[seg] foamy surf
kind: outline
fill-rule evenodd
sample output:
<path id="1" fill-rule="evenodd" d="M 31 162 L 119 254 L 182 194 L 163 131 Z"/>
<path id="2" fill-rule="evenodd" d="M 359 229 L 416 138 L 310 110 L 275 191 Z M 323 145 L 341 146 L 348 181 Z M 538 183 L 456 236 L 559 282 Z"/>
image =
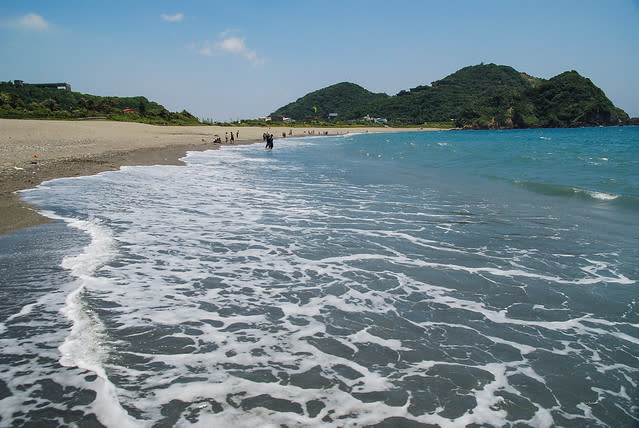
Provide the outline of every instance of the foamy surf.
<path id="1" fill-rule="evenodd" d="M 268 154 L 258 146 L 226 147 L 220 151 L 189 153 L 186 167 L 132 167 L 90 178 L 48 183 L 47 190 L 29 192 L 28 198 L 67 218 L 79 219 L 91 238 L 76 257 L 65 258 L 63 264 L 73 277 L 58 292 L 29 306 L 8 321 L 1 339 L 4 354 L 16 356 L 3 366 L 10 394 L 0 404 L 1 420 L 20 424 L 20 410 L 30 422 L 44 420 L 38 409 L 73 408 L 58 419 L 72 426 L 87 417 L 105 425 L 210 426 L 420 426 L 513 425 L 534 426 L 631 425 L 636 422 L 639 331 L 636 284 L 639 274 L 634 262 L 637 247 L 632 212 L 588 197 L 554 197 L 487 177 L 514 177 L 506 174 L 516 161 L 518 174 L 529 165 L 566 159 L 561 131 L 545 130 L 552 139 L 552 153 L 527 145 L 540 131 L 505 133 L 442 133 L 430 135 L 359 136 L 278 141 Z M 80 398 L 76 402 L 56 396 L 57 386 Z M 38 355 L 43 364 L 31 367 L 23 355 Z M 484 174 L 497 158 L 506 159 L 494 172 Z M 496 153 L 490 138 L 504 138 Z M 43 347 L 44 337 L 56 346 Z"/>
<path id="2" fill-rule="evenodd" d="M 109 350 L 106 340 L 105 328 L 98 316 L 87 304 L 85 295 L 95 286 L 108 289 L 108 280 L 94 276 L 102 267 L 116 256 L 116 243 L 109 229 L 97 221 L 64 219 L 70 226 L 81 230 L 89 235 L 91 241 L 81 254 L 64 258 L 62 267 L 69 270 L 76 279 L 77 288 L 69 293 L 60 311 L 72 324 L 69 334 L 58 348 L 61 355 L 59 362 L 63 367 L 76 367 L 94 373 L 98 379 L 94 382 L 96 397 L 91 406 L 99 420 L 107 426 L 139 427 L 144 425 L 131 417 L 119 403 L 116 386 L 109 380 L 103 364 L 108 358 Z"/>
<path id="3" fill-rule="evenodd" d="M 609 201 L 617 199 L 620 196 L 616 195 L 612 195 L 607 193 L 584 190 L 576 189 L 577 192 L 582 191 L 594 199 L 602 200 L 605 201 Z"/>

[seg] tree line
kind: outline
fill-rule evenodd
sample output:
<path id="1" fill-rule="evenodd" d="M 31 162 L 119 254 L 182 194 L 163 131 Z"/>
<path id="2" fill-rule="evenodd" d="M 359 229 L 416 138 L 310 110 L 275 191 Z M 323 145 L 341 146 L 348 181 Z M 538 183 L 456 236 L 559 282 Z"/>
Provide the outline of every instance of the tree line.
<path id="1" fill-rule="evenodd" d="M 7 118 L 62 119 L 78 119 L 94 117 L 102 117 L 112 120 L 140 122 L 154 124 L 199 124 L 199 120 L 187 111 L 177 112 L 171 112 L 161 105 L 142 96 L 130 97 L 105 97 L 53 88 L 43 88 L 27 84 L 17 85 L 12 82 L 0 82 L 0 117 Z"/>

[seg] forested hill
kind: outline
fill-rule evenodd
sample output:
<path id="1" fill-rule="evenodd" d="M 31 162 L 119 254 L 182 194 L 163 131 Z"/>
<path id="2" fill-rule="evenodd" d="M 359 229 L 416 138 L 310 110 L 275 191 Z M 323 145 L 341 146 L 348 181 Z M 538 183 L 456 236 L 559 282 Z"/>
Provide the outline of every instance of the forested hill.
<path id="1" fill-rule="evenodd" d="M 0 82 L 0 117 L 7 118 L 39 118 L 62 119 L 77 119 L 89 117 L 105 117 L 113 120 L 134 121 L 157 124 L 198 124 L 199 120 L 184 109 L 181 113 L 167 111 L 165 107 L 142 96 L 132 97 L 105 97 L 85 94 L 64 89 L 48 88 L 39 87 L 33 84 L 8 82 Z"/>
<path id="2" fill-rule="evenodd" d="M 353 83 L 341 83 L 311 93 L 277 110 L 274 114 L 286 116 L 296 120 L 327 119 L 329 113 L 337 113 L 337 120 L 360 120 L 365 116 L 387 119 L 390 123 L 405 124 L 419 124 L 427 122 L 454 122 L 456 126 L 470 128 L 513 128 L 618 125 L 628 120 L 628 115 L 622 110 L 614 106 L 604 93 L 588 79 L 579 75 L 576 71 L 569 71 L 547 80 L 533 77 L 507 66 L 491 64 L 482 64 L 464 68 L 440 80 L 400 92 L 394 96 L 373 93 Z"/>
<path id="3" fill-rule="evenodd" d="M 320 117 L 327 118 L 330 113 L 337 113 L 339 118 L 347 117 L 351 118 L 353 116 L 351 111 L 354 106 L 361 106 L 368 105 L 377 100 L 384 100 L 390 97 L 386 94 L 380 93 L 375 94 L 355 84 L 347 82 L 342 82 L 308 94 L 289 104 L 278 109 L 273 115 L 280 115 L 290 117 L 297 120 L 312 119 L 315 117 Z"/>

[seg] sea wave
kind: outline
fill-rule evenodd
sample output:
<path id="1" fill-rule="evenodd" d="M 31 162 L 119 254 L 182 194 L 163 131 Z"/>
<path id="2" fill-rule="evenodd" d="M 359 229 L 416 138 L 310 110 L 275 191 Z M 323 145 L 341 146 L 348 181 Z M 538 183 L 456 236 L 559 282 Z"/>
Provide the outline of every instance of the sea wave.
<path id="1" fill-rule="evenodd" d="M 72 324 L 69 334 L 58 348 L 61 355 L 59 362 L 63 367 L 76 367 L 95 373 L 99 379 L 96 389 L 95 409 L 97 418 L 108 425 L 116 425 L 128 427 L 140 426 L 120 405 L 116 388 L 107 375 L 103 364 L 108 356 L 108 347 L 104 344 L 105 328 L 97 313 L 89 307 L 85 294 L 89 292 L 93 284 L 107 282 L 106 278 L 98 278 L 94 274 L 116 256 L 116 242 L 109 229 L 96 220 L 79 220 L 62 218 L 72 227 L 79 229 L 90 236 L 91 241 L 81 254 L 67 257 L 62 261 L 62 267 L 69 270 L 76 279 L 77 288 L 67 295 L 64 306 L 59 310 Z M 50 217 L 61 217 L 49 213 Z"/>
<path id="2" fill-rule="evenodd" d="M 636 216 L 605 208 L 625 200 L 624 196 L 548 184 L 513 182 L 512 168 L 492 170 L 491 183 L 414 167 L 431 160 L 426 154 L 408 153 L 399 163 L 362 161 L 360 151 L 391 160 L 398 150 L 385 142 L 390 136 L 370 136 L 358 138 L 288 139 L 270 153 L 257 146 L 228 146 L 216 152 L 190 152 L 185 167 L 131 167 L 73 184 L 63 180 L 29 196 L 57 212 L 88 221 L 70 221 L 91 238 L 78 255 L 65 257 L 63 267 L 73 278 L 40 322 L 50 331 L 52 314 L 61 319 L 55 337 L 41 335 L 35 340 L 0 338 L 3 352 L 12 349 L 22 366 L 0 367 L 11 381 L 13 406 L 0 406 L 2 421 L 40 423 L 45 412 L 64 408 L 108 426 L 226 426 L 285 425 L 289 426 L 494 425 L 512 424 L 542 426 L 573 424 L 631 425 L 634 416 L 616 409 L 636 409 L 636 370 L 630 356 L 639 354 L 635 256 L 636 238 L 631 232 Z M 48 376 L 38 362 L 36 374 L 25 376 L 36 346 L 53 354 L 53 388 L 39 388 L 38 379 Z M 588 204 L 611 212 L 611 216 L 578 216 Z M 68 384 L 91 393 L 84 405 Z M 444 166 L 455 165 L 459 155 L 439 150 L 451 159 Z M 532 198 L 530 190 L 554 196 Z M 429 141 L 415 140 L 415 147 L 426 147 Z M 21 311 L 37 314 L 40 306 Z M 37 385 L 24 394 L 22 385 Z M 62 389 L 66 400 L 57 403 Z"/>
<path id="3" fill-rule="evenodd" d="M 527 190 L 546 195 L 552 196 L 576 198 L 586 200 L 608 202 L 612 202 L 616 205 L 639 209 L 639 199 L 631 196 L 612 194 L 600 191 L 579 188 L 567 185 L 562 185 L 543 183 L 530 182 L 518 180 L 512 180 L 512 183 Z"/>

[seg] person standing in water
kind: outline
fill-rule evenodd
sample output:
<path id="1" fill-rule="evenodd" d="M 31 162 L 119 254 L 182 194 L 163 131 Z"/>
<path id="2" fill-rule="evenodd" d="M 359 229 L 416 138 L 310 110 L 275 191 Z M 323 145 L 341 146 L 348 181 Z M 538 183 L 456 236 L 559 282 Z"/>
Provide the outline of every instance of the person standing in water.
<path id="1" fill-rule="evenodd" d="M 266 145 L 265 149 L 273 150 L 273 141 L 274 139 L 273 134 L 268 134 L 266 138 Z"/>

